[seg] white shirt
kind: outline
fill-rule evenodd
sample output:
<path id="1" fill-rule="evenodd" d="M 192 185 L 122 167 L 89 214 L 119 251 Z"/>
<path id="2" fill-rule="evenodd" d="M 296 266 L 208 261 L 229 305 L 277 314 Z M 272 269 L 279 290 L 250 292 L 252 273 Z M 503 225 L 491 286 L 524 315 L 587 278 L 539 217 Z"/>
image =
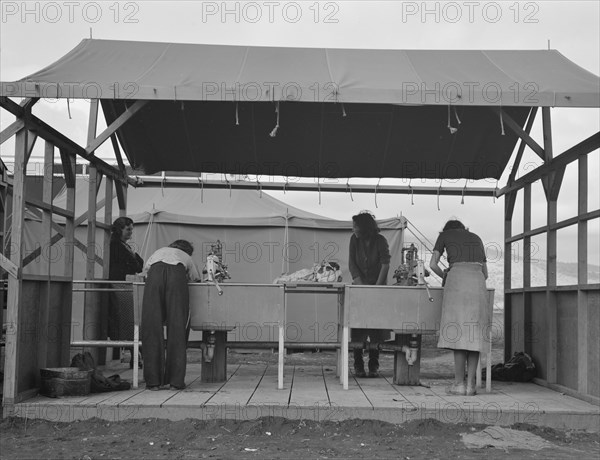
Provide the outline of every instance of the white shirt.
<path id="1" fill-rule="evenodd" d="M 172 265 L 182 264 L 186 269 L 189 281 L 199 281 L 201 278 L 199 271 L 190 255 L 183 251 L 177 248 L 167 247 L 163 247 L 154 252 L 147 261 L 143 270 L 147 272 L 154 263 L 161 262 Z"/>

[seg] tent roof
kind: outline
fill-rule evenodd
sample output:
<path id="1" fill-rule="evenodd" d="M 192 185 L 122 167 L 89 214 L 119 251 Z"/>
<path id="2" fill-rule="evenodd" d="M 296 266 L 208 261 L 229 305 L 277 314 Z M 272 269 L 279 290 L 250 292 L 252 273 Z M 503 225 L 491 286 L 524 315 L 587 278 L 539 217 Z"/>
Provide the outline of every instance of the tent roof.
<path id="1" fill-rule="evenodd" d="M 297 48 L 163 43 L 89 39 L 84 39 L 75 48 L 53 64 L 15 83 L 3 83 L 1 95 L 31 97 L 38 88 L 42 97 L 71 97 L 80 98 L 206 101 L 264 101 L 287 100 L 310 102 L 380 103 L 444 105 L 478 105 L 580 107 L 599 107 L 600 91 L 598 77 L 573 63 L 556 50 L 388 50 Z M 495 89 L 501 89 L 500 99 L 496 100 Z M 57 84 L 62 90 L 56 95 Z M 463 97 L 457 99 L 459 89 Z"/>
<path id="2" fill-rule="evenodd" d="M 273 226 L 281 227 L 286 225 L 286 215 L 289 227 L 331 228 L 351 229 L 352 221 L 339 221 L 322 216 L 291 206 L 276 199 L 264 192 L 232 189 L 225 189 L 177 188 L 146 187 L 130 188 L 127 194 L 127 216 L 133 219 L 135 223 L 156 222 L 190 225 L 221 226 L 256 226 L 260 227 Z M 77 217 L 87 211 L 88 180 L 79 177 L 76 184 L 77 196 L 75 214 Z M 58 207 L 66 207 L 66 187 L 54 198 L 54 204 Z M 398 218 L 380 221 L 382 228 L 398 228 Z M 116 196 L 113 200 L 113 216 L 119 216 Z M 104 187 L 99 187 L 98 200 L 104 199 Z M 97 215 L 99 221 L 103 220 L 104 210 L 100 209 Z"/>
<path id="3" fill-rule="evenodd" d="M 502 106 L 502 113 L 523 127 L 532 106 L 575 107 L 600 107 L 600 79 L 553 50 L 385 50 L 286 48 L 158 43 L 86 39 L 57 62 L 19 81 L 1 83 L 1 96 L 100 98 L 108 125 L 127 111 L 136 100 L 150 101 L 116 132 L 130 165 L 150 174 L 160 171 L 185 171 L 232 174 L 334 178 L 365 177 L 468 179 L 500 178 L 519 137 L 508 127 L 494 110 Z"/>

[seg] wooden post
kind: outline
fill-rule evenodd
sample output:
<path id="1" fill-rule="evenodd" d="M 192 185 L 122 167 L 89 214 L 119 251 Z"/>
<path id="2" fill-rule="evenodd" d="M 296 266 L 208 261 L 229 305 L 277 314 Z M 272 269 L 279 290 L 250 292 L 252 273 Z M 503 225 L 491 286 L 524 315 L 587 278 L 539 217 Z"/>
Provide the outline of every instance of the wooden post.
<path id="1" fill-rule="evenodd" d="M 227 350 L 226 346 L 227 342 L 227 331 L 215 331 L 214 334 L 209 331 L 203 331 L 202 340 L 208 348 L 211 339 L 211 335 L 214 335 L 214 353 L 211 362 L 206 362 L 205 358 L 207 351 L 203 350 L 203 355 L 201 371 L 201 382 L 209 383 L 220 382 L 225 382 L 227 378 Z"/>
<path id="2" fill-rule="evenodd" d="M 94 164 L 90 164 L 88 170 L 88 216 L 87 239 L 86 280 L 95 280 L 96 234 L 97 195 L 99 184 L 99 176 L 97 168 Z M 100 338 L 102 328 L 101 323 L 101 293 L 91 293 L 87 292 L 85 296 L 83 340 L 96 340 Z M 98 100 L 92 100 L 90 104 L 90 109 L 87 140 L 88 146 L 95 137 L 97 124 L 98 104 Z M 95 361 L 98 362 L 99 358 L 99 350 L 93 347 L 90 351 Z"/>
<path id="3" fill-rule="evenodd" d="M 547 320 L 546 326 L 547 342 L 547 366 L 546 379 L 548 383 L 556 383 L 557 379 L 557 312 L 555 288 L 556 284 L 557 230 L 551 228 L 557 221 L 557 197 L 553 197 L 551 191 L 553 187 L 552 175 L 549 175 L 546 188 L 547 208 L 547 252 L 546 257 L 547 261 L 546 272 L 547 277 L 546 284 L 546 306 L 547 312 L 546 316 Z M 552 159 L 553 155 L 550 107 L 542 107 L 545 161 L 548 162 Z"/>
<path id="4" fill-rule="evenodd" d="M 25 128 L 16 133 L 15 146 L 15 162 L 12 195 L 12 227 L 10 257 L 11 262 L 18 267 L 17 276 L 9 272 L 8 283 L 5 359 L 3 394 L 3 412 L 4 416 L 11 414 L 17 401 L 19 378 L 19 355 L 20 339 L 19 335 L 20 313 L 22 298 L 22 253 L 23 223 L 25 199 L 26 155 L 28 140 L 28 132 Z"/>
<path id="5" fill-rule="evenodd" d="M 409 365 L 406 359 L 404 352 L 400 351 L 395 351 L 394 356 L 394 376 L 393 383 L 399 385 L 408 385 L 419 386 L 420 381 L 421 342 L 423 336 L 420 334 L 416 334 L 417 350 L 417 358 L 413 364 Z M 412 336 L 412 334 L 396 334 L 396 345 L 409 347 Z"/>
<path id="6" fill-rule="evenodd" d="M 505 197 L 504 226 L 504 237 L 505 241 L 504 248 L 504 362 L 509 361 L 512 355 L 512 325 L 511 294 L 507 292 L 511 289 L 511 263 L 512 257 L 511 244 L 509 240 L 512 234 L 512 218 L 516 196 L 519 191 L 515 190 L 508 193 Z"/>
<path id="7" fill-rule="evenodd" d="M 577 320 L 578 328 L 577 332 L 578 360 L 578 391 L 583 394 L 588 394 L 589 359 L 597 359 L 597 356 L 591 356 L 589 351 L 588 340 L 589 327 L 588 317 L 588 293 L 580 288 L 588 283 L 588 224 L 587 220 L 580 220 L 578 223 L 577 233 L 578 243 L 578 284 L 577 307 Z M 587 212 L 588 204 L 588 156 L 581 156 L 578 161 L 578 215 L 581 216 Z"/>
<path id="8" fill-rule="evenodd" d="M 523 240 L 523 308 L 523 322 L 522 329 L 524 337 L 523 343 L 524 351 L 530 355 L 533 354 L 531 350 L 534 337 L 532 337 L 532 330 L 531 293 L 526 289 L 531 287 L 531 236 L 525 236 Z M 531 184 L 525 184 L 524 191 L 523 226 L 523 232 L 526 233 L 531 230 Z"/>

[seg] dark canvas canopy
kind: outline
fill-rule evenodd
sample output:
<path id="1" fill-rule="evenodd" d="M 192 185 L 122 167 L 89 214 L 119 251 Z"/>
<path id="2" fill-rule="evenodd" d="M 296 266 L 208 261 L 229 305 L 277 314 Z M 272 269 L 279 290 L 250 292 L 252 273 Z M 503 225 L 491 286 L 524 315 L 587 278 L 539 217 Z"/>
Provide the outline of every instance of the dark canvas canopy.
<path id="1" fill-rule="evenodd" d="M 519 137 L 504 126 L 500 113 L 524 127 L 531 106 L 600 107 L 600 85 L 598 77 L 576 65 L 554 50 L 526 51 L 514 50 L 498 51 L 310 49 L 134 42 L 86 39 L 57 62 L 17 82 L 2 83 L 2 96 L 100 98 L 109 125 L 138 100 L 151 101 L 118 130 L 119 139 L 131 164 L 149 173 L 164 170 L 314 177 L 500 178 Z"/>

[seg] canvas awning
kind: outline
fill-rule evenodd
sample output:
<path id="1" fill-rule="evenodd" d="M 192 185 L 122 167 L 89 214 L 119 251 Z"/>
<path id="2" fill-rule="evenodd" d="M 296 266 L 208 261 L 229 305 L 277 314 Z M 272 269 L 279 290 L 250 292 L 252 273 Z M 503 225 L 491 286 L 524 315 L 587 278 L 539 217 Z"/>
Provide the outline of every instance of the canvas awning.
<path id="1" fill-rule="evenodd" d="M 19 81 L 2 83 L 2 97 L 100 98 L 108 124 L 112 123 L 138 100 L 151 101 L 118 130 L 119 139 L 131 164 L 149 173 L 165 170 L 240 174 L 338 178 L 353 177 L 438 178 L 500 178 L 518 138 L 512 130 L 506 129 L 497 109 L 523 127 L 531 107 L 600 107 L 600 79 L 553 50 L 496 50 L 492 51 L 312 49 L 156 43 L 86 39 L 57 62 Z"/>

